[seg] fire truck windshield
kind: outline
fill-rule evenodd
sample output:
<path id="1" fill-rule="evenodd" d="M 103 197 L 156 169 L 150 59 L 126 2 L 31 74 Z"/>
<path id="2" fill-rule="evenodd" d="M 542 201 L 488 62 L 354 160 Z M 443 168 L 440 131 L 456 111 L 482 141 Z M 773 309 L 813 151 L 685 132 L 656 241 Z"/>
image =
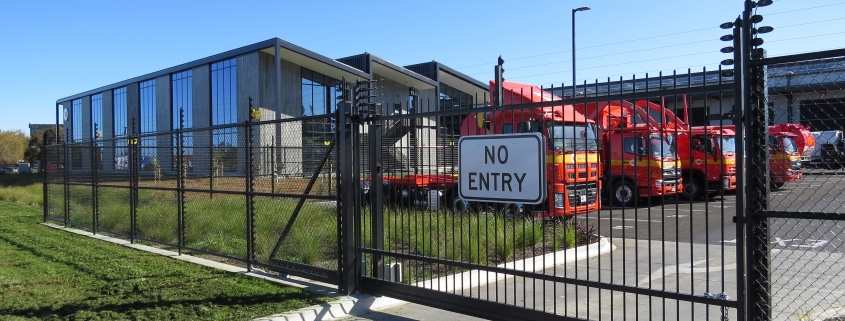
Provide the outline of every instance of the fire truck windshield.
<path id="1" fill-rule="evenodd" d="M 667 135 L 664 140 L 660 135 L 650 135 L 649 137 L 651 148 L 651 152 L 653 157 L 668 158 L 677 158 L 675 152 L 674 144 L 674 140 L 671 135 Z M 670 144 L 667 140 L 673 141 L 673 143 Z"/>
<path id="2" fill-rule="evenodd" d="M 735 136 L 722 136 L 719 143 L 719 148 L 721 148 L 721 152 L 724 154 L 732 153 L 736 153 L 736 143 Z"/>
<path id="3" fill-rule="evenodd" d="M 783 140 L 784 151 L 788 153 L 796 153 L 798 152 L 796 142 L 794 138 L 794 137 L 785 136 L 784 135 Z"/>
<path id="4" fill-rule="evenodd" d="M 555 150 L 564 152 L 585 151 L 594 151 L 598 150 L 598 142 L 595 125 L 589 124 L 550 122 L 546 123 L 549 137 L 549 147 Z"/>

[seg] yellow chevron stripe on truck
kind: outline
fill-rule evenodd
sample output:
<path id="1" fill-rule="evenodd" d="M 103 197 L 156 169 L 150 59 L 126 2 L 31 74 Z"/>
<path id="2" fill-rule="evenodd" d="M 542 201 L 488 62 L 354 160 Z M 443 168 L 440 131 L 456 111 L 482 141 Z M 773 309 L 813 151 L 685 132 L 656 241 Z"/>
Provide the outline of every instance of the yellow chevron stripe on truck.
<path id="1" fill-rule="evenodd" d="M 565 155 L 546 155 L 546 163 L 564 163 L 565 159 L 567 164 L 586 163 L 593 163 L 598 162 L 598 154 L 567 154 Z"/>

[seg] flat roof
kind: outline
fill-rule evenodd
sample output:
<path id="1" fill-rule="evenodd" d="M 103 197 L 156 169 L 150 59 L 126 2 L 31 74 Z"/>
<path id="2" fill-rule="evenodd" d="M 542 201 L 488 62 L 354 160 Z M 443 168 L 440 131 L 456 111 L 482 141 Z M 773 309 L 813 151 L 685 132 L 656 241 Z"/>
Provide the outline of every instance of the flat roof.
<path id="1" fill-rule="evenodd" d="M 280 55 L 285 60 L 293 62 L 305 67 L 340 79 L 339 74 L 350 78 L 359 77 L 368 77 L 367 74 L 340 62 L 278 38 L 272 38 L 267 40 L 245 46 L 182 64 L 115 83 L 84 92 L 59 99 L 55 102 L 59 103 L 99 93 L 107 90 L 122 87 L 134 83 L 186 70 L 198 66 L 211 63 L 255 51 L 261 51 L 275 56 L 275 45 L 280 46 Z"/>

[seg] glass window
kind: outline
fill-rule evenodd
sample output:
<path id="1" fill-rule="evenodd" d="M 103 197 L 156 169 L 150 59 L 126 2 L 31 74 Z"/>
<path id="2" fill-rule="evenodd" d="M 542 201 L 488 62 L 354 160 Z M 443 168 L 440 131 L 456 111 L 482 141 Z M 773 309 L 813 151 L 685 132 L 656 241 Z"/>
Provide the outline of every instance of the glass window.
<path id="1" fill-rule="evenodd" d="M 788 153 L 797 153 L 798 151 L 796 142 L 794 138 L 794 137 L 785 136 L 784 138 L 783 136 L 783 141 L 784 151 Z"/>
<path id="2" fill-rule="evenodd" d="M 334 113 L 337 106 L 335 97 L 339 96 L 336 90 L 335 84 L 337 80 L 302 67 L 302 100 L 303 116 L 323 115 Z"/>
<path id="3" fill-rule="evenodd" d="M 172 74 L 172 130 L 192 128 L 193 119 L 192 98 L 192 70 Z M 182 134 L 182 144 L 187 168 L 192 170 L 193 147 L 193 132 L 186 132 Z M 173 155 L 179 155 L 178 147 L 179 145 L 179 135 L 173 135 L 173 147 L 174 145 Z M 174 170 L 178 162 L 174 161 L 172 164 Z"/>
<path id="4" fill-rule="evenodd" d="M 91 101 L 91 123 L 92 137 L 95 139 L 101 139 L 102 135 L 103 125 L 102 94 L 97 94 L 90 97 Z"/>
<path id="5" fill-rule="evenodd" d="M 719 144 L 720 150 L 721 148 L 722 153 L 736 153 L 736 140 L 735 136 L 723 136 L 721 137 L 721 141 Z"/>
<path id="6" fill-rule="evenodd" d="M 126 137 L 129 133 L 127 118 L 127 102 L 126 87 L 118 88 L 113 90 L 113 104 L 114 138 Z M 115 139 L 114 165 L 116 170 L 126 170 L 128 167 L 128 156 L 127 141 L 124 139 Z"/>
<path id="7" fill-rule="evenodd" d="M 473 96 L 458 90 L 445 84 L 440 84 L 439 103 L 440 110 L 469 109 L 475 107 L 475 101 Z M 446 116 L 441 117 L 445 134 L 455 136 L 460 134 L 461 122 L 467 117 L 467 113 L 462 115 Z"/>
<path id="8" fill-rule="evenodd" d="M 589 124 L 563 123 L 549 121 L 547 126 L 550 148 L 566 152 L 581 151 L 594 151 L 598 150 L 598 141 L 596 133 L 596 126 Z"/>
<path id="9" fill-rule="evenodd" d="M 172 74 L 172 96 L 173 122 L 172 129 L 187 128 L 192 128 L 192 80 L 192 71 L 190 70 Z M 180 118 L 184 123 L 180 124 Z"/>
<path id="10" fill-rule="evenodd" d="M 780 146 L 778 143 L 778 138 L 773 136 L 769 136 L 768 138 L 768 142 L 770 151 L 779 152 L 780 150 Z"/>
<path id="11" fill-rule="evenodd" d="M 156 132 L 156 99 L 155 94 L 156 88 L 154 79 L 140 83 L 140 120 L 141 134 L 147 134 Z M 142 169 L 151 169 L 156 157 L 156 137 L 152 136 L 142 136 L 140 140 L 141 148 L 141 163 Z"/>
<path id="12" fill-rule="evenodd" d="M 237 123 L 236 60 L 235 58 L 211 64 L 212 121 L 212 125 L 220 125 L 233 124 Z M 224 172 L 236 169 L 237 156 L 235 147 L 238 145 L 237 136 L 237 128 L 231 128 L 222 128 L 213 130 L 212 138 L 212 142 L 215 147 L 213 151 L 213 166 L 221 168 Z"/>
<path id="13" fill-rule="evenodd" d="M 212 91 L 212 125 L 216 125 L 233 124 L 237 122 L 237 110 L 236 75 L 236 58 L 215 63 L 211 65 Z"/>
<path id="14" fill-rule="evenodd" d="M 128 135 L 127 120 L 127 108 L 126 87 L 114 89 L 113 98 L 113 104 L 114 126 L 114 137 L 122 137 Z"/>
<path id="15" fill-rule="evenodd" d="M 82 141 L 83 136 L 82 135 L 83 131 L 82 130 L 83 123 L 82 114 L 82 99 L 77 99 L 72 101 L 71 115 L 72 125 L 71 137 L 70 142 L 78 142 Z"/>

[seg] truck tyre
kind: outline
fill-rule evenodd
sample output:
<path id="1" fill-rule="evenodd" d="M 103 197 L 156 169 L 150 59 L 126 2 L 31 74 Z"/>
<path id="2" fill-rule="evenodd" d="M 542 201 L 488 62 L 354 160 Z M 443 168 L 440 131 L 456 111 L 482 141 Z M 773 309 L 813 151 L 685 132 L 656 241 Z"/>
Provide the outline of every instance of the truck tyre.
<path id="1" fill-rule="evenodd" d="M 782 182 L 776 183 L 777 182 L 772 182 L 771 185 L 771 189 L 778 190 L 784 187 L 785 183 L 786 182 Z"/>
<path id="2" fill-rule="evenodd" d="M 472 203 L 460 197 L 457 188 L 453 188 L 446 191 L 441 198 L 441 203 L 445 205 L 453 214 L 461 214 L 469 212 L 472 209 L 473 205 Z"/>
<path id="3" fill-rule="evenodd" d="M 704 190 L 705 186 L 702 181 L 698 178 L 694 177 L 688 177 L 684 179 L 684 184 L 681 195 L 684 199 L 689 200 L 699 200 L 703 198 L 708 192 Z"/>
<path id="4" fill-rule="evenodd" d="M 637 203 L 639 197 L 636 186 L 628 180 L 622 179 L 615 182 L 612 188 L 611 193 L 612 203 L 618 206 L 629 207 L 635 207 Z"/>
<path id="5" fill-rule="evenodd" d="M 516 220 L 522 218 L 523 214 L 523 206 L 515 203 L 507 203 L 502 206 L 502 212 L 505 218 L 509 220 Z"/>

